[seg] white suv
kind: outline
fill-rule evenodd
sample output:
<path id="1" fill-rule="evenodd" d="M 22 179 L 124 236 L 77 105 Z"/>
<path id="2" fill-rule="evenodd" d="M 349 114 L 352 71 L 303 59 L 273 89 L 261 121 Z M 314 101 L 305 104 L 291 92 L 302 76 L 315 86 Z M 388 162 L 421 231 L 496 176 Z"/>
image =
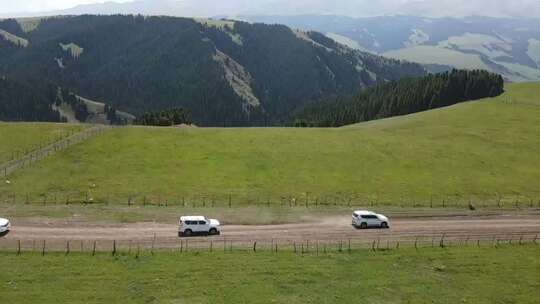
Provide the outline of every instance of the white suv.
<path id="1" fill-rule="evenodd" d="M 178 236 L 183 238 L 183 236 L 187 237 L 195 235 L 220 235 L 220 222 L 215 219 L 208 219 L 203 216 L 184 216 L 180 218 Z"/>
<path id="2" fill-rule="evenodd" d="M 389 228 L 389 221 L 387 217 L 383 215 L 374 213 L 370 211 L 361 210 L 359 211 L 355 211 L 352 216 L 352 224 L 355 228 L 366 229 L 371 227 L 382 228 Z"/>
<path id="3" fill-rule="evenodd" d="M 6 219 L 2 218 L 0 218 L 0 236 L 7 234 L 10 231 L 11 227 L 10 221 Z"/>

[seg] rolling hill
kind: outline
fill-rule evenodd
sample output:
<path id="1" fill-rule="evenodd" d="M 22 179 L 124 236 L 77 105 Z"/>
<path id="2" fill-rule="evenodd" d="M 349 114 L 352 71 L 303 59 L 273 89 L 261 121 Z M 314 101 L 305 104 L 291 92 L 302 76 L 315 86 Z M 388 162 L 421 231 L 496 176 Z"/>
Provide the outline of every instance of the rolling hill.
<path id="1" fill-rule="evenodd" d="M 376 201 L 391 205 L 428 204 L 432 198 L 439 206 L 442 200 L 465 203 L 470 199 L 495 205 L 498 198 L 508 201 L 538 199 L 540 195 L 536 182 L 540 177 L 540 102 L 537 97 L 540 92 L 540 83 L 509 84 L 504 94 L 499 97 L 464 103 L 431 111 L 332 129 L 252 128 L 208 128 L 194 129 L 127 127 L 111 129 L 103 135 L 71 148 L 10 176 L 11 185 L 0 184 L 0 196 L 7 197 L 12 193 L 27 194 L 34 198 L 70 195 L 73 200 L 91 197 L 96 201 L 126 202 L 129 197 L 140 203 L 145 196 L 150 201 L 164 200 L 177 203 L 183 197 L 189 200 L 226 202 L 230 194 L 236 202 L 260 201 L 290 199 L 338 202 L 350 200 L 358 202 Z"/>
<path id="2" fill-rule="evenodd" d="M 268 25 L 220 20 L 132 16 L 97 16 L 86 15 L 38 19 L 0 20 L 0 76 L 41 86 L 43 82 L 57 86 L 86 100 L 100 101 L 116 109 L 137 115 L 147 112 L 182 107 L 190 110 L 195 124 L 209 126 L 235 126 L 279 124 L 289 112 L 323 96 L 352 94 L 376 83 L 408 76 L 425 75 L 425 70 L 419 65 L 392 60 L 347 48 L 318 33 L 293 30 L 283 25 Z"/>
<path id="3" fill-rule="evenodd" d="M 500 18 L 475 16 L 459 18 L 438 18 L 407 16 L 389 16 L 358 18 L 341 16 L 317 15 L 283 16 L 238 16 L 239 19 L 255 22 L 286 24 L 294 28 L 319 31 L 335 40 L 354 48 L 391 58 L 407 60 L 424 64 L 434 72 L 450 67 L 465 69 L 483 69 L 501 74 L 507 79 L 515 82 L 540 80 L 540 19 L 526 18 Z"/>

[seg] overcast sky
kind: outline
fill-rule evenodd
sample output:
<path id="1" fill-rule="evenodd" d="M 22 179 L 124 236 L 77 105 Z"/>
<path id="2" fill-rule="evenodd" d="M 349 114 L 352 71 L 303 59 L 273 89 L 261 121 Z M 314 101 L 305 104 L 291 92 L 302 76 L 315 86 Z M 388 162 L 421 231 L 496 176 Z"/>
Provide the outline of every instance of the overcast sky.
<path id="1" fill-rule="evenodd" d="M 471 15 L 540 18 L 540 0 L 138 0 L 140 3 L 119 6 L 110 4 L 97 7 L 93 6 L 71 11 L 66 13 L 124 13 L 161 14 L 201 16 L 248 14 L 329 14 L 357 16 L 388 15 L 403 14 L 425 16 L 467 16 Z M 67 9 L 75 6 L 85 4 L 102 3 L 106 0 L 0 0 L 0 16 L 24 12 L 35 13 Z M 134 0 L 113 0 L 119 3 L 131 2 Z M 112 8 L 107 11 L 102 8 Z"/>
<path id="2" fill-rule="evenodd" d="M 106 2 L 103 0 L 37 0 L 0 0 L 0 14 L 4 13 L 21 12 L 36 12 L 57 10 L 70 8 L 79 5 L 84 4 L 99 3 Z M 132 0 L 116 0 L 113 2 L 128 2 Z"/>

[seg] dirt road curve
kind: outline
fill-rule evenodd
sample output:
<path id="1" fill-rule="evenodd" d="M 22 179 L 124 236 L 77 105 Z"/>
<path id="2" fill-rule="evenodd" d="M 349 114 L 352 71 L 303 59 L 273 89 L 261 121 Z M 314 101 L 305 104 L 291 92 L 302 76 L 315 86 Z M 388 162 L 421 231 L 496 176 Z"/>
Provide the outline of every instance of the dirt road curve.
<path id="1" fill-rule="evenodd" d="M 190 238 L 188 242 L 206 244 L 211 240 L 217 242 L 233 242 L 240 245 L 257 241 L 261 244 L 278 242 L 285 243 L 308 241 L 319 241 L 329 243 L 350 239 L 359 242 L 370 242 L 375 239 L 397 241 L 426 240 L 440 238 L 443 234 L 447 240 L 470 240 L 513 239 L 517 240 L 522 237 L 530 240 L 540 234 L 540 215 L 534 215 L 506 215 L 479 217 L 402 218 L 391 221 L 391 228 L 386 230 L 375 229 L 357 230 L 351 227 L 349 217 L 327 217 L 315 222 L 292 224 L 260 226 L 250 226 L 232 225 L 223 227 L 221 236 Z M 177 226 L 173 224 L 151 223 L 120 224 L 75 223 L 39 220 L 14 220 L 13 230 L 7 235 L 0 239 L 0 248 L 12 248 L 15 242 L 21 241 L 23 247 L 35 246 L 45 240 L 48 248 L 59 249 L 65 248 L 68 241 L 85 246 L 96 241 L 104 247 L 114 239 L 120 247 L 135 243 L 147 246 L 152 243 L 156 248 L 169 248 L 179 246 L 180 240 L 177 236 Z"/>

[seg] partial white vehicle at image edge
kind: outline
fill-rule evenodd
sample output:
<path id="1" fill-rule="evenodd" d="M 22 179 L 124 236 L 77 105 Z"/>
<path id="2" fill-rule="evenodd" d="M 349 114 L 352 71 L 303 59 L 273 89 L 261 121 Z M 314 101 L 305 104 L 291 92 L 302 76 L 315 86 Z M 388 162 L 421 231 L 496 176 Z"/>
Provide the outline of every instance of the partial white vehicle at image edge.
<path id="1" fill-rule="evenodd" d="M 359 210 L 353 212 L 352 219 L 352 225 L 356 228 L 360 229 L 375 228 L 379 228 L 386 229 L 390 227 L 390 223 L 388 218 L 384 215 L 365 210 Z"/>
<path id="2" fill-rule="evenodd" d="M 208 219 L 203 216 L 184 216 L 180 218 L 179 224 L 178 237 L 188 237 L 196 235 L 220 235 L 221 231 L 221 226 L 219 221 L 215 219 Z"/>
<path id="3" fill-rule="evenodd" d="M 7 233 L 9 232 L 11 228 L 11 224 L 9 220 L 8 219 L 0 218 L 0 235 L 3 234 Z"/>

